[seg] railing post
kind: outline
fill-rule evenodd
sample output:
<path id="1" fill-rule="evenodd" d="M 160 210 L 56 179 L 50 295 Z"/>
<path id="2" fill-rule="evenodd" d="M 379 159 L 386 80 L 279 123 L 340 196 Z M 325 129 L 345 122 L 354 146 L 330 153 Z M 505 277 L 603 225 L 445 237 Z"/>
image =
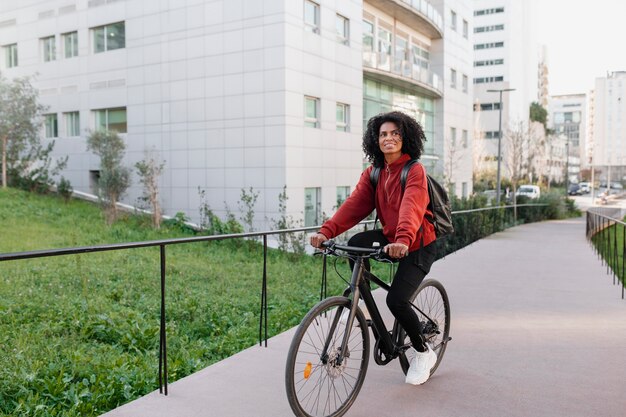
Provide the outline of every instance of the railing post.
<path id="1" fill-rule="evenodd" d="M 626 241 L 626 226 L 625 228 L 623 224 L 622 226 L 622 278 L 621 276 L 622 284 L 622 301 L 624 298 L 624 282 L 626 279 L 626 277 L 624 277 L 624 258 L 626 255 L 626 246 L 623 245 Z"/>
<path id="2" fill-rule="evenodd" d="M 320 296 L 320 301 L 325 298 L 327 297 L 327 256 L 325 252 L 323 255 L 322 275 L 321 279 Z"/>
<path id="3" fill-rule="evenodd" d="M 161 280 L 161 301 L 160 324 L 160 334 L 159 357 L 159 392 L 168 395 L 167 361 L 166 338 L 166 326 L 165 303 L 165 278 L 166 264 L 165 245 L 160 245 L 160 258 Z"/>
<path id="4" fill-rule="evenodd" d="M 264 329 L 265 343 L 265 347 L 267 347 L 267 337 L 268 339 L 267 330 L 267 236 L 265 233 L 263 236 L 263 270 L 262 283 L 261 306 L 260 311 L 259 334 L 259 346 L 263 346 L 263 327 Z"/>
<path id="5" fill-rule="evenodd" d="M 617 255 L 617 223 L 614 223 L 613 230 L 613 245 L 612 250 L 613 254 L 612 259 L 613 281 L 614 286 L 616 283 L 616 275 L 619 262 Z"/>

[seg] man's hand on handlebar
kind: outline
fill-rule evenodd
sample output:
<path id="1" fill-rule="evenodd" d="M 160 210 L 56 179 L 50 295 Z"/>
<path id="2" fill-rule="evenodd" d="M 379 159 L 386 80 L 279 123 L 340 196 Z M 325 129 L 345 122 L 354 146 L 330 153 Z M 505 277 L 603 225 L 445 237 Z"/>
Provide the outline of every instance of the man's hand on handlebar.
<path id="1" fill-rule="evenodd" d="M 386 245 L 383 250 L 389 257 L 394 258 L 401 258 L 407 255 L 409 250 L 408 246 L 401 243 L 391 243 Z"/>
<path id="2" fill-rule="evenodd" d="M 317 248 L 321 248 L 322 243 L 330 239 L 323 234 L 321 233 L 316 233 L 310 236 L 310 243 L 313 247 Z"/>

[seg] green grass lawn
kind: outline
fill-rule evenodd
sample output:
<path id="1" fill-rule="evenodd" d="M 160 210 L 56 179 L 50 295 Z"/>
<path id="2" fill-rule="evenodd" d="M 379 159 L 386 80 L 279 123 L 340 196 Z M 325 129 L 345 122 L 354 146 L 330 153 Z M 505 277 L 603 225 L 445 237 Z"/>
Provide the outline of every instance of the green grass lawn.
<path id="1" fill-rule="evenodd" d="M 157 388 L 160 299 L 159 249 L 155 247 L 27 260 L 0 262 L 0 415 L 39 416 L 83 416 L 98 415 Z M 262 279 L 262 248 L 257 242 L 231 241 L 175 245 L 167 247 L 167 321 L 169 382 L 174 381 L 257 343 Z M 130 215 L 108 228 L 97 205 L 75 200 L 65 204 L 58 197 L 35 195 L 12 189 L 0 190 L 0 253 L 172 238 L 191 236 L 175 226 L 166 226 L 157 231 L 151 229 L 147 218 Z M 305 313 L 319 298 L 321 258 L 290 255 L 271 249 L 268 255 L 268 330 L 270 336 L 297 325 Z M 339 294 L 346 285 L 333 273 L 329 273 L 329 294 Z M 349 278 L 346 266 L 341 265 L 344 275 Z"/>

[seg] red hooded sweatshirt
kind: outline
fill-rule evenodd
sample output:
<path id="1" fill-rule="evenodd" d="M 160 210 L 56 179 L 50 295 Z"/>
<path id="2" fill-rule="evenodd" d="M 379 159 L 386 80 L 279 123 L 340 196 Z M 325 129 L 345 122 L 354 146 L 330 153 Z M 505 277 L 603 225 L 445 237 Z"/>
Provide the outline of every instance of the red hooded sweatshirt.
<path id="1" fill-rule="evenodd" d="M 420 249 L 422 236 L 424 247 L 436 239 L 434 228 L 432 224 L 424 218 L 425 214 L 433 215 L 427 208 L 429 201 L 425 168 L 419 163 L 412 166 L 408 174 L 405 189 L 403 195 L 400 178 L 402 169 L 406 162 L 412 158 L 407 154 L 403 154 L 399 159 L 381 169 L 375 196 L 373 187 L 370 180 L 371 165 L 363 172 L 355 189 L 330 220 L 326 221 L 319 231 L 329 238 L 333 238 L 354 226 L 372 212 L 375 207 L 383 228 L 383 233 L 390 243 L 401 243 L 408 246 L 410 252 Z"/>

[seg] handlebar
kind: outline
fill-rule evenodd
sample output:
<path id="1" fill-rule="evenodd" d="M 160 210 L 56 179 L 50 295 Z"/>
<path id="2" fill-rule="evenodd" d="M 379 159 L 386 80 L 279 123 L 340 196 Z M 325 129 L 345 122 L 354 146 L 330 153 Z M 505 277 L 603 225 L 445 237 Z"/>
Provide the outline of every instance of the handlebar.
<path id="1" fill-rule="evenodd" d="M 368 257 L 381 260 L 388 259 L 387 254 L 384 252 L 382 247 L 376 248 L 354 247 L 355 246 L 340 245 L 334 242 L 334 240 L 327 240 L 320 245 L 325 249 L 327 253 L 336 254 L 336 251 L 340 251 L 345 252 L 351 255 L 354 255 L 362 257 Z"/>

